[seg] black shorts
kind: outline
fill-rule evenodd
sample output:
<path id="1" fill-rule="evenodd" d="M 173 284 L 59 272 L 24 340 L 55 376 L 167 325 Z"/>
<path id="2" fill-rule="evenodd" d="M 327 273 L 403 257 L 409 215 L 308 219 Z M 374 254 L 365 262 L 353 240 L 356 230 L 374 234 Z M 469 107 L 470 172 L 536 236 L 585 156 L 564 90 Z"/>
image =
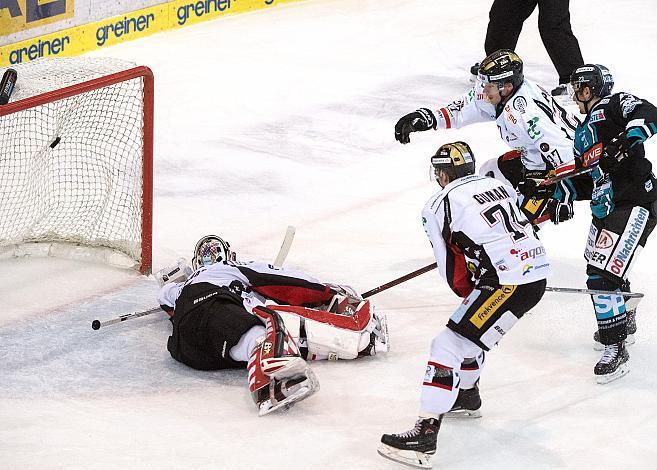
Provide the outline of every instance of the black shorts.
<path id="1" fill-rule="evenodd" d="M 177 300 L 172 320 L 174 333 L 168 338 L 167 348 L 174 359 L 198 370 L 216 370 L 230 368 L 245 368 L 247 363 L 233 360 L 229 354 L 230 349 L 238 343 L 242 335 L 254 326 L 263 325 L 259 319 L 244 308 L 241 298 L 224 288 L 208 283 L 201 283 L 185 286 Z"/>
<path id="2" fill-rule="evenodd" d="M 465 298 L 448 322 L 447 327 L 466 338 L 485 350 L 489 350 L 501 340 L 502 336 L 508 332 L 519 319 L 539 302 L 545 292 L 546 280 L 540 280 L 532 283 L 521 285 L 500 285 L 492 287 L 481 287 L 477 288 Z"/>

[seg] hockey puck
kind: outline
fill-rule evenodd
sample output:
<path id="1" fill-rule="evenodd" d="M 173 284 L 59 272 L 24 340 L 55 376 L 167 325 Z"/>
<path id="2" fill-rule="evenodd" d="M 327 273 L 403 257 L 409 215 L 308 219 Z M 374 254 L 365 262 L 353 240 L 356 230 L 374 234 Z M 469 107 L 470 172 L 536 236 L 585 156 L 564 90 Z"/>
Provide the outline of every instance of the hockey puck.
<path id="1" fill-rule="evenodd" d="M 60 142 L 61 141 L 61 137 L 57 136 L 50 145 L 50 147 L 54 149 Z"/>
<path id="2" fill-rule="evenodd" d="M 101 326 L 101 324 L 99 320 L 93 320 L 92 325 L 92 329 L 94 330 L 98 330 Z"/>

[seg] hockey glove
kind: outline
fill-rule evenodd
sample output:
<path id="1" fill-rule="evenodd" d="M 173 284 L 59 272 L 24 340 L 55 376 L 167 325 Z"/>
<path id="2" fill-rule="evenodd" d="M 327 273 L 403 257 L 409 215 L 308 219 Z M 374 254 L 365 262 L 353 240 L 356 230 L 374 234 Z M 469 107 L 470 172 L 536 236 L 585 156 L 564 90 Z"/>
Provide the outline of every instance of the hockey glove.
<path id="1" fill-rule="evenodd" d="M 415 111 L 402 117 L 395 126 L 395 139 L 402 144 L 406 144 L 410 142 L 410 138 L 409 136 L 411 132 L 425 131 L 431 129 L 436 129 L 437 123 L 435 116 L 432 111 L 427 108 L 422 108 Z"/>
<path id="2" fill-rule="evenodd" d="M 571 219 L 574 215 L 573 206 L 572 202 L 566 203 L 561 203 L 559 200 L 551 198 L 549 199 L 546 207 L 546 211 L 549 216 L 551 221 L 556 225 L 560 223 Z"/>
<path id="3" fill-rule="evenodd" d="M 643 127 L 631 127 L 612 139 L 605 147 L 600 159 L 599 165 L 602 170 L 607 173 L 615 171 L 618 167 L 620 161 L 632 154 L 632 149 L 639 144 L 643 143 L 650 136 L 646 134 Z"/>
<path id="4" fill-rule="evenodd" d="M 524 179 L 518 183 L 518 190 L 525 198 L 529 199 L 533 198 L 539 200 L 551 196 L 554 191 L 554 185 L 540 186 L 540 181 L 546 177 L 546 172 L 541 170 L 537 171 L 527 170 L 525 173 Z"/>

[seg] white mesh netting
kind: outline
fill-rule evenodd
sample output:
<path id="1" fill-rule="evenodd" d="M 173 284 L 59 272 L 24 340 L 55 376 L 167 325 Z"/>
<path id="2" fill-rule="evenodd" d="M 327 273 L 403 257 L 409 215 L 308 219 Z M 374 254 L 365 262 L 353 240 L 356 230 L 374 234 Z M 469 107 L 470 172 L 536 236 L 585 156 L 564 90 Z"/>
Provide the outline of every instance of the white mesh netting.
<path id="1" fill-rule="evenodd" d="M 138 264 L 141 258 L 142 223 L 143 139 L 143 79 L 137 78 L 0 117 L 0 246 L 5 248 L 30 242 L 62 242 L 110 248 L 124 253 Z M 18 73 L 17 87 L 10 101 L 13 102 L 131 68 L 134 64 L 103 58 L 64 58 L 42 60 L 14 66 Z"/>

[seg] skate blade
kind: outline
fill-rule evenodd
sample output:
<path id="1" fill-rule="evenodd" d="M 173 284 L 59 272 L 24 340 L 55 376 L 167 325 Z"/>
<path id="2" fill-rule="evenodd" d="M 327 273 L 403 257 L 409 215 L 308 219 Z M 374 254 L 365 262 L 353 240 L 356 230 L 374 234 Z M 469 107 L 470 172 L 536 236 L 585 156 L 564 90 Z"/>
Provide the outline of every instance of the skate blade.
<path id="1" fill-rule="evenodd" d="M 445 413 L 444 416 L 445 418 L 456 419 L 472 419 L 481 418 L 482 416 L 481 410 L 455 410 Z"/>
<path id="2" fill-rule="evenodd" d="M 260 404 L 258 414 L 261 417 L 278 410 L 285 411 L 289 410 L 294 404 L 311 396 L 319 390 L 319 383 L 310 369 L 306 371 L 307 376 L 306 380 L 298 385 L 299 389 L 281 401 L 274 401 L 271 397 Z"/>
<path id="3" fill-rule="evenodd" d="M 618 366 L 617 370 L 612 373 L 604 375 L 596 376 L 596 382 L 599 384 L 606 384 L 619 379 L 629 373 L 630 369 L 628 363 L 623 364 Z"/>
<path id="4" fill-rule="evenodd" d="M 625 345 L 628 346 L 635 344 L 636 340 L 633 334 L 628 334 L 626 339 L 625 341 Z M 604 345 L 598 341 L 594 341 L 594 345 L 593 349 L 596 351 L 603 351 L 604 349 Z"/>
<path id="5" fill-rule="evenodd" d="M 407 450 L 396 449 L 385 444 L 381 444 L 377 451 L 379 455 L 389 460 L 409 466 L 417 468 L 429 469 L 432 468 L 431 454 Z"/>

